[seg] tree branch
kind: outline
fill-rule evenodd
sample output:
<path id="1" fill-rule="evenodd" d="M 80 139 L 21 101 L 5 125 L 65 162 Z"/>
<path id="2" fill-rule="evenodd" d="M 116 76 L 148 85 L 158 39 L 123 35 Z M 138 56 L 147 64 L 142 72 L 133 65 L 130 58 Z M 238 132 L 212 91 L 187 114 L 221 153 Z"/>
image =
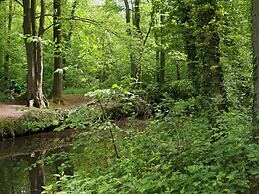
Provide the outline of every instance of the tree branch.
<path id="1" fill-rule="evenodd" d="M 51 28 L 54 24 L 51 24 L 51 25 L 44 29 L 44 32 Z"/>
<path id="2" fill-rule="evenodd" d="M 16 0 L 14 1 L 16 2 L 21 6 L 23 7 L 23 5 L 20 1 Z"/>
<path id="3" fill-rule="evenodd" d="M 72 20 L 84 22 L 93 24 L 97 24 L 101 22 L 98 22 L 98 21 L 86 18 L 82 18 L 77 16 L 72 16 L 74 17 L 66 18 L 62 18 L 68 20 Z"/>

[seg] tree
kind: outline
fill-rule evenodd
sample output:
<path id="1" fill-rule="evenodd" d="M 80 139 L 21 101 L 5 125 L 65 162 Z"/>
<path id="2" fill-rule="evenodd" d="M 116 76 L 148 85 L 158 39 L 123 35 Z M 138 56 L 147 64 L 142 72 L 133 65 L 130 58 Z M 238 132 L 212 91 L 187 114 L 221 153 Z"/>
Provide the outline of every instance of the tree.
<path id="1" fill-rule="evenodd" d="M 9 4 L 8 17 L 8 24 L 7 26 L 8 30 L 7 43 L 6 43 L 8 48 L 10 48 L 10 36 L 12 27 L 13 13 L 13 7 L 12 0 L 9 0 Z M 9 75 L 9 67 L 10 63 L 9 65 L 10 59 L 10 50 L 7 50 L 6 55 L 5 53 L 5 57 L 4 72 L 5 72 L 4 75 L 4 80 L 6 85 L 8 85 Z"/>
<path id="2" fill-rule="evenodd" d="M 164 85 L 165 81 L 165 71 L 166 59 L 166 55 L 164 45 L 165 40 L 164 35 L 165 16 L 165 9 L 164 7 L 165 1 L 163 0 L 159 3 L 161 4 L 160 7 L 161 7 L 160 10 L 160 46 L 159 59 L 160 57 L 159 64 L 159 71 L 158 80 L 160 88 Z"/>
<path id="3" fill-rule="evenodd" d="M 254 92 L 253 111 L 253 117 L 255 129 L 254 130 L 254 134 L 258 139 L 259 131 L 259 118 L 258 120 L 259 112 L 259 11 L 259 3 L 257 0 L 253 0 L 252 3 L 252 38 L 253 42 L 254 60 L 254 68 L 253 72 L 254 76 Z"/>
<path id="4" fill-rule="evenodd" d="M 131 74 L 132 78 L 134 78 L 138 84 L 137 84 L 138 86 L 141 80 L 142 67 L 141 62 L 142 58 L 142 54 L 141 49 L 143 48 L 137 49 L 138 51 L 138 53 L 135 52 L 133 58 L 133 62 L 131 65 Z M 141 29 L 140 25 L 141 19 L 140 6 L 141 0 L 135 0 L 134 3 L 134 12 L 133 25 L 135 26 L 136 34 L 136 35 L 139 39 L 139 43 L 142 44 L 143 38 Z"/>
<path id="5" fill-rule="evenodd" d="M 62 37 L 61 18 L 61 0 L 54 0 L 53 5 L 54 10 L 53 25 L 54 25 L 53 30 L 53 36 L 55 44 L 54 59 L 54 74 L 53 89 L 52 93 L 54 98 L 62 98 L 62 79 L 63 75 L 62 70 Z"/>
<path id="6" fill-rule="evenodd" d="M 197 0 L 194 4 L 190 4 L 182 2 L 180 2 L 181 6 L 182 16 L 181 21 L 185 26 L 185 40 L 186 46 L 185 46 L 187 55 L 189 60 L 188 64 L 190 77 L 196 89 L 197 94 L 206 97 L 207 100 L 204 105 L 207 106 L 207 104 L 214 104 L 210 101 L 218 98 L 222 99 L 217 103 L 217 110 L 222 111 L 227 109 L 227 105 L 226 92 L 224 87 L 224 83 L 223 68 L 220 59 L 221 55 L 220 50 L 220 44 L 219 27 L 221 20 L 220 10 L 219 5 L 219 1 L 214 0 L 210 1 L 201 1 Z"/>
<path id="7" fill-rule="evenodd" d="M 29 106 L 34 106 L 39 108 L 43 108 L 48 106 L 48 102 L 44 96 L 42 87 L 43 83 L 43 39 L 44 29 L 46 10 L 45 0 L 40 0 L 40 7 L 39 28 L 37 32 L 37 21 L 36 23 L 37 17 L 36 13 L 37 5 L 37 1 L 33 0 L 29 1 L 30 0 L 23 0 L 24 16 L 23 26 L 24 32 L 25 42 L 27 61 L 28 72 L 27 81 L 27 97 Z"/>

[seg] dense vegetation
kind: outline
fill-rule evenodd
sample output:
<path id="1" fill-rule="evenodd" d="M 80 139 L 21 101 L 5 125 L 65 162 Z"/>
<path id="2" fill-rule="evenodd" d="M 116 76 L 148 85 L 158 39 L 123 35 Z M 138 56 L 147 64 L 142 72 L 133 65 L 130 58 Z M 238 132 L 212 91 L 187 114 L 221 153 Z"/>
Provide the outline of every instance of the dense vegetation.
<path id="1" fill-rule="evenodd" d="M 45 193 L 254 193 L 258 192 L 259 168 L 259 148 L 258 144 L 259 124 L 259 67 L 259 21 L 257 14 L 259 7 L 256 1 L 240 0 L 132 0 L 106 0 L 102 1 L 80 0 L 40 0 L 36 1 L 0 0 L 0 47 L 0 101 L 16 97 L 10 90 L 10 81 L 15 80 L 22 88 L 22 93 L 18 95 L 18 99 L 25 99 L 28 105 L 43 109 L 49 106 L 48 98 L 59 104 L 64 103 L 63 96 L 67 94 L 83 94 L 91 103 L 67 110 L 51 109 L 51 118 L 48 118 L 49 111 L 29 112 L 30 122 L 26 121 L 24 126 L 37 129 L 52 126 L 57 132 L 69 128 L 85 129 L 74 144 L 74 150 L 69 156 L 76 167 L 75 175 L 66 175 L 66 167 L 61 169 L 58 181 L 45 187 Z M 128 127 L 118 128 L 116 122 L 127 118 Z M 83 159 L 87 162 L 87 166 L 76 166 L 76 161 Z M 140 119 L 144 120 L 145 127 L 136 127 Z M 39 114 L 34 121 L 35 114 Z"/>

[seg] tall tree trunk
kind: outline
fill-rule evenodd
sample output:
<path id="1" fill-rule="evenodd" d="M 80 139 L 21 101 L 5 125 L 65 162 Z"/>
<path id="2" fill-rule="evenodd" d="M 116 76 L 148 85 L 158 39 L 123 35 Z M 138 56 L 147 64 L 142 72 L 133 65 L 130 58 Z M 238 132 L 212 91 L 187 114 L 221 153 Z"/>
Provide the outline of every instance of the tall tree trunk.
<path id="1" fill-rule="evenodd" d="M 135 27 L 137 32 L 137 36 L 139 37 L 140 42 L 140 46 L 139 53 L 135 53 L 133 57 L 134 57 L 134 62 L 132 65 L 131 70 L 131 74 L 136 81 L 137 83 L 136 87 L 137 86 L 138 88 L 141 81 L 142 71 L 142 66 L 141 62 L 142 58 L 142 43 L 143 39 L 140 25 L 141 17 L 140 10 L 140 6 L 141 0 L 135 0 L 134 10 L 135 12 L 133 23 Z"/>
<path id="2" fill-rule="evenodd" d="M 67 57 L 70 53 L 71 47 L 71 39 L 73 32 L 73 25 L 70 25 L 68 29 L 68 31 L 63 31 L 62 34 L 63 39 L 64 37 L 65 42 L 63 42 L 63 46 L 65 50 L 66 55 Z M 79 0 L 74 0 L 73 5 L 72 3 L 72 8 L 70 13 L 70 17 L 71 19 L 74 18 L 77 6 L 78 6 Z M 65 57 L 62 58 L 63 67 L 65 67 L 69 65 L 67 61 L 67 58 Z M 66 71 L 63 70 L 63 79 L 65 82 L 66 76 Z"/>
<path id="3" fill-rule="evenodd" d="M 23 23 L 23 27 L 25 39 L 25 44 L 27 60 L 27 67 L 28 71 L 27 78 L 27 98 L 28 102 L 33 99 L 34 87 L 34 82 L 35 78 L 34 73 L 34 69 L 33 50 L 33 44 L 30 38 L 32 38 L 32 34 L 31 17 L 31 1 L 25 0 L 23 0 L 23 8 L 24 16 Z"/>
<path id="4" fill-rule="evenodd" d="M 256 140 L 258 141 L 259 133 L 259 118 L 258 120 L 259 112 L 259 1 L 255 0 L 252 0 L 252 38 L 253 42 L 254 60 L 254 68 L 253 72 L 254 76 L 254 92 L 253 111 L 254 130 L 253 134 Z"/>
<path id="5" fill-rule="evenodd" d="M 218 30 L 219 24 L 219 20 L 220 16 L 218 14 L 219 5 L 218 4 L 218 0 L 213 0 L 207 2 L 197 3 L 197 7 L 202 6 L 207 6 L 208 2 L 210 5 L 210 7 L 205 9 L 205 8 L 200 11 L 197 18 L 197 22 L 200 22 L 197 26 L 200 31 L 200 33 L 197 39 L 197 42 L 199 46 L 197 49 L 197 56 L 202 66 L 202 73 L 203 77 L 202 81 L 201 94 L 205 96 L 209 99 L 221 97 L 221 101 L 217 103 L 217 110 L 222 111 L 227 110 L 227 105 L 226 92 L 224 88 L 224 83 L 223 70 L 222 66 L 220 62 L 220 39 Z"/>
<path id="6" fill-rule="evenodd" d="M 48 103 L 44 95 L 43 94 L 43 46 L 42 42 L 44 31 L 45 19 L 46 9 L 46 5 L 45 0 L 41 0 L 40 2 L 41 8 L 39 25 L 38 36 L 38 40 L 36 43 L 36 49 L 35 54 L 36 52 L 35 75 L 35 87 L 34 102 L 33 106 L 37 107 L 38 108 L 44 108 L 48 106 Z M 33 1 L 35 0 L 31 0 Z"/>
<path id="7" fill-rule="evenodd" d="M 135 69 L 134 54 L 132 48 L 133 50 L 132 45 L 132 44 L 131 41 L 129 46 L 130 52 L 130 63 L 131 77 L 134 78 L 135 74 Z M 125 7 L 126 11 L 126 23 L 129 24 L 131 23 L 131 14 L 129 2 L 128 0 L 124 0 Z M 132 35 L 131 29 L 129 27 L 127 30 L 128 35 L 131 37 Z"/>
<path id="8" fill-rule="evenodd" d="M 7 39 L 7 44 L 8 50 L 6 52 L 5 56 L 4 73 L 4 81 L 7 87 L 8 85 L 9 75 L 10 55 L 10 39 L 11 39 L 10 37 L 12 26 L 13 13 L 13 9 L 12 0 L 9 0 L 9 4 L 8 17 L 8 23 L 7 27 L 8 31 L 7 29 L 8 34 Z"/>
<path id="9" fill-rule="evenodd" d="M 33 0 L 29 1 L 27 0 L 23 0 L 24 14 L 24 22 L 23 26 L 25 38 L 25 43 L 28 67 L 27 85 L 27 89 L 28 101 L 29 106 L 34 106 L 39 108 L 43 108 L 49 105 L 43 94 L 42 86 L 43 84 L 43 46 L 42 42 L 44 31 L 45 16 L 46 12 L 45 4 L 45 0 L 41 0 L 41 10 L 40 14 L 39 29 L 37 33 L 36 25 L 36 11 L 37 1 Z M 36 39 L 36 41 L 32 41 L 31 39 Z"/>
<path id="10" fill-rule="evenodd" d="M 163 31 L 164 33 L 164 26 L 163 28 L 165 17 L 164 19 L 163 11 L 161 11 L 160 20 L 160 26 L 161 24 L 160 31 L 160 48 L 161 46 L 160 51 L 160 62 L 159 79 L 159 84 L 160 88 L 164 85 L 165 79 L 165 68 L 166 58 L 166 54 L 164 50 L 164 39 L 163 35 L 164 37 Z"/>
<path id="11" fill-rule="evenodd" d="M 124 0 L 124 2 L 126 10 L 126 23 L 129 24 L 130 24 L 131 20 L 130 8 L 128 0 Z"/>
<path id="12" fill-rule="evenodd" d="M 62 38 L 61 19 L 61 0 L 54 0 L 53 6 L 54 10 L 54 24 L 53 33 L 55 45 L 54 58 L 54 74 L 53 91 L 53 97 L 56 98 L 62 98 L 62 77 L 63 75 L 62 71 L 58 71 L 62 68 L 62 58 L 61 54 L 62 44 Z"/>

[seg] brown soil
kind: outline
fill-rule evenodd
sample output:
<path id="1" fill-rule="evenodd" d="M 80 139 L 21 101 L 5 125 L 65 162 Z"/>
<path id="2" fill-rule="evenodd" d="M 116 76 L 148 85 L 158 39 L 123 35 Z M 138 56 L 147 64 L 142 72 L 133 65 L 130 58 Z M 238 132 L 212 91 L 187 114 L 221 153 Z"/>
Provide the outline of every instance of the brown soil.
<path id="1" fill-rule="evenodd" d="M 0 119 L 13 118 L 18 119 L 22 117 L 24 113 L 20 110 L 26 107 L 22 105 L 5 104 L 0 104 Z"/>

